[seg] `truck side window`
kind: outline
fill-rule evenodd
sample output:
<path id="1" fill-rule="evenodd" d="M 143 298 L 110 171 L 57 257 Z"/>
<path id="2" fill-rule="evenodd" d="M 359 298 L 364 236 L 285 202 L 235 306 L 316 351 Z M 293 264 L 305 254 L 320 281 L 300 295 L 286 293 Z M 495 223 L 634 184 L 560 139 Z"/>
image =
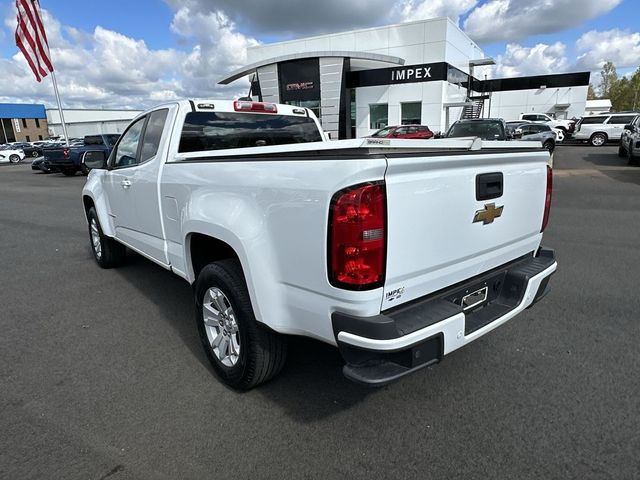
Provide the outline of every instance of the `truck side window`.
<path id="1" fill-rule="evenodd" d="M 151 113 L 145 130 L 140 159 L 140 163 L 144 162 L 156 156 L 168 113 L 168 109 L 162 109 Z"/>
<path id="2" fill-rule="evenodd" d="M 137 158 L 137 154 L 140 138 L 144 124 L 146 118 L 141 118 L 136 122 L 126 131 L 117 147 L 114 157 L 113 168 L 120 168 L 134 165 L 138 163 Z"/>

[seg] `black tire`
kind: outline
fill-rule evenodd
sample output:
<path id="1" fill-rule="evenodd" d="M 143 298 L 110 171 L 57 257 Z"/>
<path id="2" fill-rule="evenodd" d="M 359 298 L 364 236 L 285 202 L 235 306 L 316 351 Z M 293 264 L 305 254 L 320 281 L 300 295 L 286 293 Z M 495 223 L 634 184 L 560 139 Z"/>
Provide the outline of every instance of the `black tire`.
<path id="1" fill-rule="evenodd" d="M 31 155 L 32 157 L 36 158 L 40 156 L 38 152 L 37 151 L 33 151 Z"/>
<path id="2" fill-rule="evenodd" d="M 100 267 L 107 269 L 116 267 L 122 265 L 126 259 L 126 247 L 113 239 L 104 235 L 96 212 L 94 207 L 91 207 L 88 212 L 89 232 L 89 239 L 94 258 Z M 92 239 L 92 225 L 94 221 L 97 228 L 100 244 L 101 252 L 99 255 Z"/>
<path id="3" fill-rule="evenodd" d="M 608 139 L 606 134 L 599 132 L 598 133 L 594 133 L 590 138 L 590 144 L 595 147 L 599 147 L 605 145 Z"/>
<path id="4" fill-rule="evenodd" d="M 238 260 L 230 259 L 212 263 L 203 268 L 199 275 L 195 285 L 196 319 L 200 338 L 208 358 L 220 379 L 233 388 L 241 390 L 248 390 L 271 379 L 280 372 L 286 360 L 287 342 L 285 337 L 258 323 L 255 318 L 242 269 Z M 208 337 L 203 314 L 203 304 L 207 291 L 212 288 L 217 288 L 224 294 L 233 310 L 239 338 L 240 352 L 236 363 L 231 366 L 224 365 L 214 352 Z"/>
<path id="5" fill-rule="evenodd" d="M 618 157 L 626 157 L 627 155 L 626 149 L 624 147 L 621 142 L 618 151 Z"/>
<path id="6" fill-rule="evenodd" d="M 627 153 L 628 164 L 632 166 L 636 166 L 640 165 L 640 158 L 638 158 L 635 154 L 633 150 L 633 145 L 631 144 L 630 143 Z"/>
<path id="7" fill-rule="evenodd" d="M 544 148 L 550 152 L 548 153 L 553 153 L 553 152 L 555 148 L 555 144 L 553 141 L 549 140 L 548 139 L 545 143 L 544 141 L 543 148 Z"/>
<path id="8" fill-rule="evenodd" d="M 21 160 L 20 156 L 15 154 L 11 155 L 10 154 L 9 160 L 11 164 L 16 164 L 20 162 Z"/>
<path id="9" fill-rule="evenodd" d="M 68 176 L 75 176 L 76 172 L 75 168 L 66 167 L 64 168 L 60 168 L 60 171 L 63 175 Z"/>

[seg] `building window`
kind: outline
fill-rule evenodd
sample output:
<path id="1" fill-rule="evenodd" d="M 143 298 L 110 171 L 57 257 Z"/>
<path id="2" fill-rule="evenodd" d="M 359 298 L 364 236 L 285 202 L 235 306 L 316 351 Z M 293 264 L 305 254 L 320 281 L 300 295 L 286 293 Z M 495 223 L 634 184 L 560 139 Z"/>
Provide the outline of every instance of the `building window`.
<path id="1" fill-rule="evenodd" d="M 374 129 L 377 130 L 386 127 L 388 124 L 388 104 L 370 104 L 370 129 Z"/>
<path id="2" fill-rule="evenodd" d="M 320 101 L 314 100 L 290 100 L 283 103 L 290 105 L 298 107 L 307 108 L 311 110 L 316 116 L 320 121 L 321 117 Z"/>
<path id="3" fill-rule="evenodd" d="M 43 136 L 42 135 L 38 135 L 38 138 L 41 142 L 43 140 Z"/>
<path id="4" fill-rule="evenodd" d="M 401 125 L 421 125 L 421 102 L 413 102 L 409 103 L 401 103 Z"/>
<path id="5" fill-rule="evenodd" d="M 23 128 L 26 128 L 24 129 L 28 128 L 27 126 L 27 122 L 25 118 L 22 119 L 22 124 Z"/>
<path id="6" fill-rule="evenodd" d="M 35 121 L 36 128 L 40 128 L 40 122 L 38 118 L 36 118 Z"/>
<path id="7" fill-rule="evenodd" d="M 26 142 L 31 142 L 30 138 L 31 137 L 27 135 L 26 138 Z"/>

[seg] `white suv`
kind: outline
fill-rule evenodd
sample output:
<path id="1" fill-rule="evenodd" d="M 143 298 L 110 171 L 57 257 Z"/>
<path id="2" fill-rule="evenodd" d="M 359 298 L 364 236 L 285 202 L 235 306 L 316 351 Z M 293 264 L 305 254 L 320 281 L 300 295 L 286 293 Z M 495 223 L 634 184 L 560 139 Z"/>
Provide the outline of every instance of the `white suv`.
<path id="1" fill-rule="evenodd" d="M 636 113 L 617 113 L 615 114 L 601 114 L 583 117 L 578 123 L 575 135 L 575 140 L 587 141 L 594 146 L 601 146 L 610 141 L 619 141 L 625 125 L 630 124 L 638 114 Z"/>

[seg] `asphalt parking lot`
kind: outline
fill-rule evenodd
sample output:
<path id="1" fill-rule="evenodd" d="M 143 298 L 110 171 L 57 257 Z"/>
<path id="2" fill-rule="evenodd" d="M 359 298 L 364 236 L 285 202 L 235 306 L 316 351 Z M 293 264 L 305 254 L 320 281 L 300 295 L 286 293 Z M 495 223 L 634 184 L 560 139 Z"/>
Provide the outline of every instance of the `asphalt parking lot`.
<path id="1" fill-rule="evenodd" d="M 287 367 L 275 381 L 239 395 L 216 380 L 201 349 L 195 326 L 190 285 L 135 254 L 123 269 L 102 271 L 92 259 L 79 197 L 84 178 L 32 173 L 28 165 L 0 166 L 0 479 L 105 479 L 302 478 L 423 479 L 427 478 L 590 479 L 640 479 L 640 265 L 640 171 L 616 156 L 617 147 L 560 147 L 556 152 L 553 207 L 544 245 L 555 248 L 560 265 L 548 298 L 504 326 L 445 359 L 442 363 L 378 390 L 365 389 L 343 379 L 338 351 L 313 341 L 293 338 Z"/>

